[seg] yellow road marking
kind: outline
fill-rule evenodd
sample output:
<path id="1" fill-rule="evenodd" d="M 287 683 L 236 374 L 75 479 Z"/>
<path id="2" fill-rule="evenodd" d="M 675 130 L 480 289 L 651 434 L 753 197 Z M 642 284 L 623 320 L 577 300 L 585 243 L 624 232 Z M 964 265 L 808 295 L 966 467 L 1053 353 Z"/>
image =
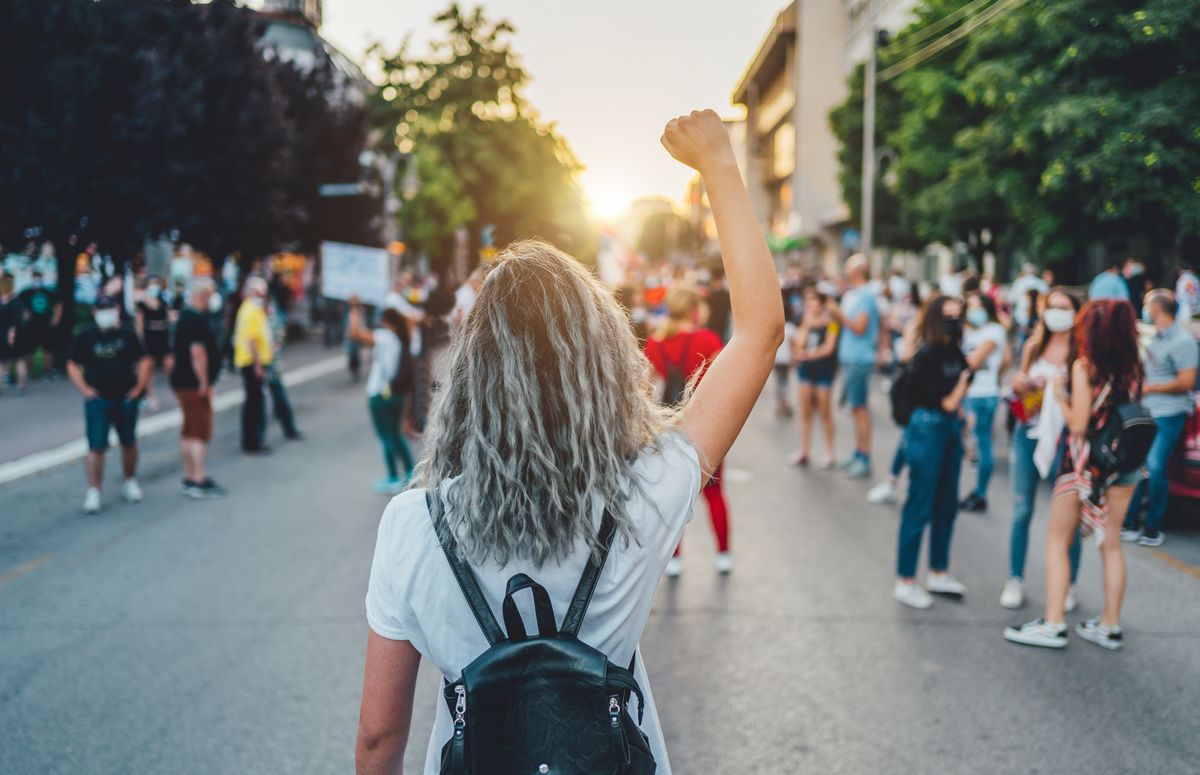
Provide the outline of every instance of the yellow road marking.
<path id="1" fill-rule="evenodd" d="M 30 573 L 44 565 L 52 558 L 52 554 L 46 554 L 35 558 L 12 569 L 0 576 L 0 586 L 1 586 Z"/>
<path id="2" fill-rule="evenodd" d="M 1193 566 L 1173 556 L 1162 550 L 1155 548 L 1150 548 L 1149 551 L 1153 556 L 1172 567 L 1185 573 L 1195 578 L 1200 579 L 1200 567 Z"/>

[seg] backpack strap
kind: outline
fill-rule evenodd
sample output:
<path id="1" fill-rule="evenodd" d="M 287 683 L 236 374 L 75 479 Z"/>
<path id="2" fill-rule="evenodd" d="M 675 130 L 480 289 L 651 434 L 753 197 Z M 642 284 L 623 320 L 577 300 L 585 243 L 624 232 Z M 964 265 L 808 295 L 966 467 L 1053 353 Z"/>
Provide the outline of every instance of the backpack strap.
<path id="1" fill-rule="evenodd" d="M 598 538 L 601 547 L 599 552 L 590 556 L 577 587 L 559 632 L 566 635 L 577 636 L 585 614 L 590 602 L 616 533 L 615 521 L 606 507 L 602 518 Z"/>
<path id="2" fill-rule="evenodd" d="M 471 569 L 460 560 L 457 553 L 457 543 L 444 517 L 440 495 L 437 487 L 426 490 L 426 499 L 437 538 L 459 586 L 490 646 L 506 639 Z"/>

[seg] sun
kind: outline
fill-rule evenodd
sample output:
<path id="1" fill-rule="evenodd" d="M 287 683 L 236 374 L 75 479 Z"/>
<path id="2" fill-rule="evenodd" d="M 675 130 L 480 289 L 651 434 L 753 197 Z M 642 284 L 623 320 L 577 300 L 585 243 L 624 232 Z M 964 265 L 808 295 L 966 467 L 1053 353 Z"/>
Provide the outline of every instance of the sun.
<path id="1" fill-rule="evenodd" d="M 582 180 L 591 212 L 598 218 L 604 221 L 611 221 L 621 216 L 627 211 L 632 199 L 628 194 L 622 192 L 610 184 L 589 179 L 585 176 Z"/>

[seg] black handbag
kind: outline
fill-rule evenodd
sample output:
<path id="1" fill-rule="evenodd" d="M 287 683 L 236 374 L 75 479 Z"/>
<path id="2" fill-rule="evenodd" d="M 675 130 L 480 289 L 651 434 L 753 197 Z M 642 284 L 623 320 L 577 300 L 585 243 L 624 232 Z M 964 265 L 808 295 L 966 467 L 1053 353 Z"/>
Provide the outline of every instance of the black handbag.
<path id="1" fill-rule="evenodd" d="M 610 513 L 605 512 L 598 537 L 602 550 L 588 561 L 560 629 L 547 590 L 523 572 L 510 577 L 502 607 L 507 637 L 500 627 L 470 568 L 459 559 L 455 540 L 443 515 L 437 490 L 427 491 L 427 501 L 438 539 L 458 583 L 490 647 L 466 667 L 456 682 L 445 681 L 444 694 L 455 729 L 442 750 L 441 775 L 653 775 L 656 768 L 648 740 L 639 725 L 645 702 L 632 670 L 612 664 L 602 652 L 579 640 L 577 635 L 616 532 Z M 529 636 L 513 596 L 526 589 L 533 595 L 538 634 Z M 629 714 L 628 703 L 635 694 L 638 699 L 638 723 Z"/>

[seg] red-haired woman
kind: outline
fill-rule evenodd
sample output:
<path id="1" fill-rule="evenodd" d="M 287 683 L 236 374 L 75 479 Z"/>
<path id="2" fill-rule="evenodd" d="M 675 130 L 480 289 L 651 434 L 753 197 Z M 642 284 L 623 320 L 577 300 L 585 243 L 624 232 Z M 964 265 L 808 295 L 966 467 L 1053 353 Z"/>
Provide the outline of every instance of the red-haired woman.
<path id="1" fill-rule="evenodd" d="M 1077 356 L 1071 367 L 1069 387 L 1062 376 L 1053 381 L 1055 394 L 1066 416 L 1067 447 L 1054 489 L 1046 551 L 1046 602 L 1044 616 L 1017 628 L 1006 628 L 1004 635 L 1010 642 L 1061 649 L 1068 644 L 1064 607 L 1070 584 L 1069 548 L 1078 530 L 1098 535 L 1102 565 L 1104 601 L 1103 614 L 1077 626 L 1076 632 L 1083 638 L 1113 651 L 1123 645 L 1119 620 L 1126 582 L 1126 571 L 1119 531 L 1141 470 L 1122 475 L 1106 487 L 1101 498 L 1091 498 L 1093 487 L 1099 485 L 1089 464 L 1087 438 L 1090 429 L 1101 427 L 1111 420 L 1118 404 L 1135 399 L 1140 393 L 1143 370 L 1138 351 L 1135 317 L 1132 306 L 1124 300 L 1094 300 L 1083 306 L 1075 326 Z"/>

